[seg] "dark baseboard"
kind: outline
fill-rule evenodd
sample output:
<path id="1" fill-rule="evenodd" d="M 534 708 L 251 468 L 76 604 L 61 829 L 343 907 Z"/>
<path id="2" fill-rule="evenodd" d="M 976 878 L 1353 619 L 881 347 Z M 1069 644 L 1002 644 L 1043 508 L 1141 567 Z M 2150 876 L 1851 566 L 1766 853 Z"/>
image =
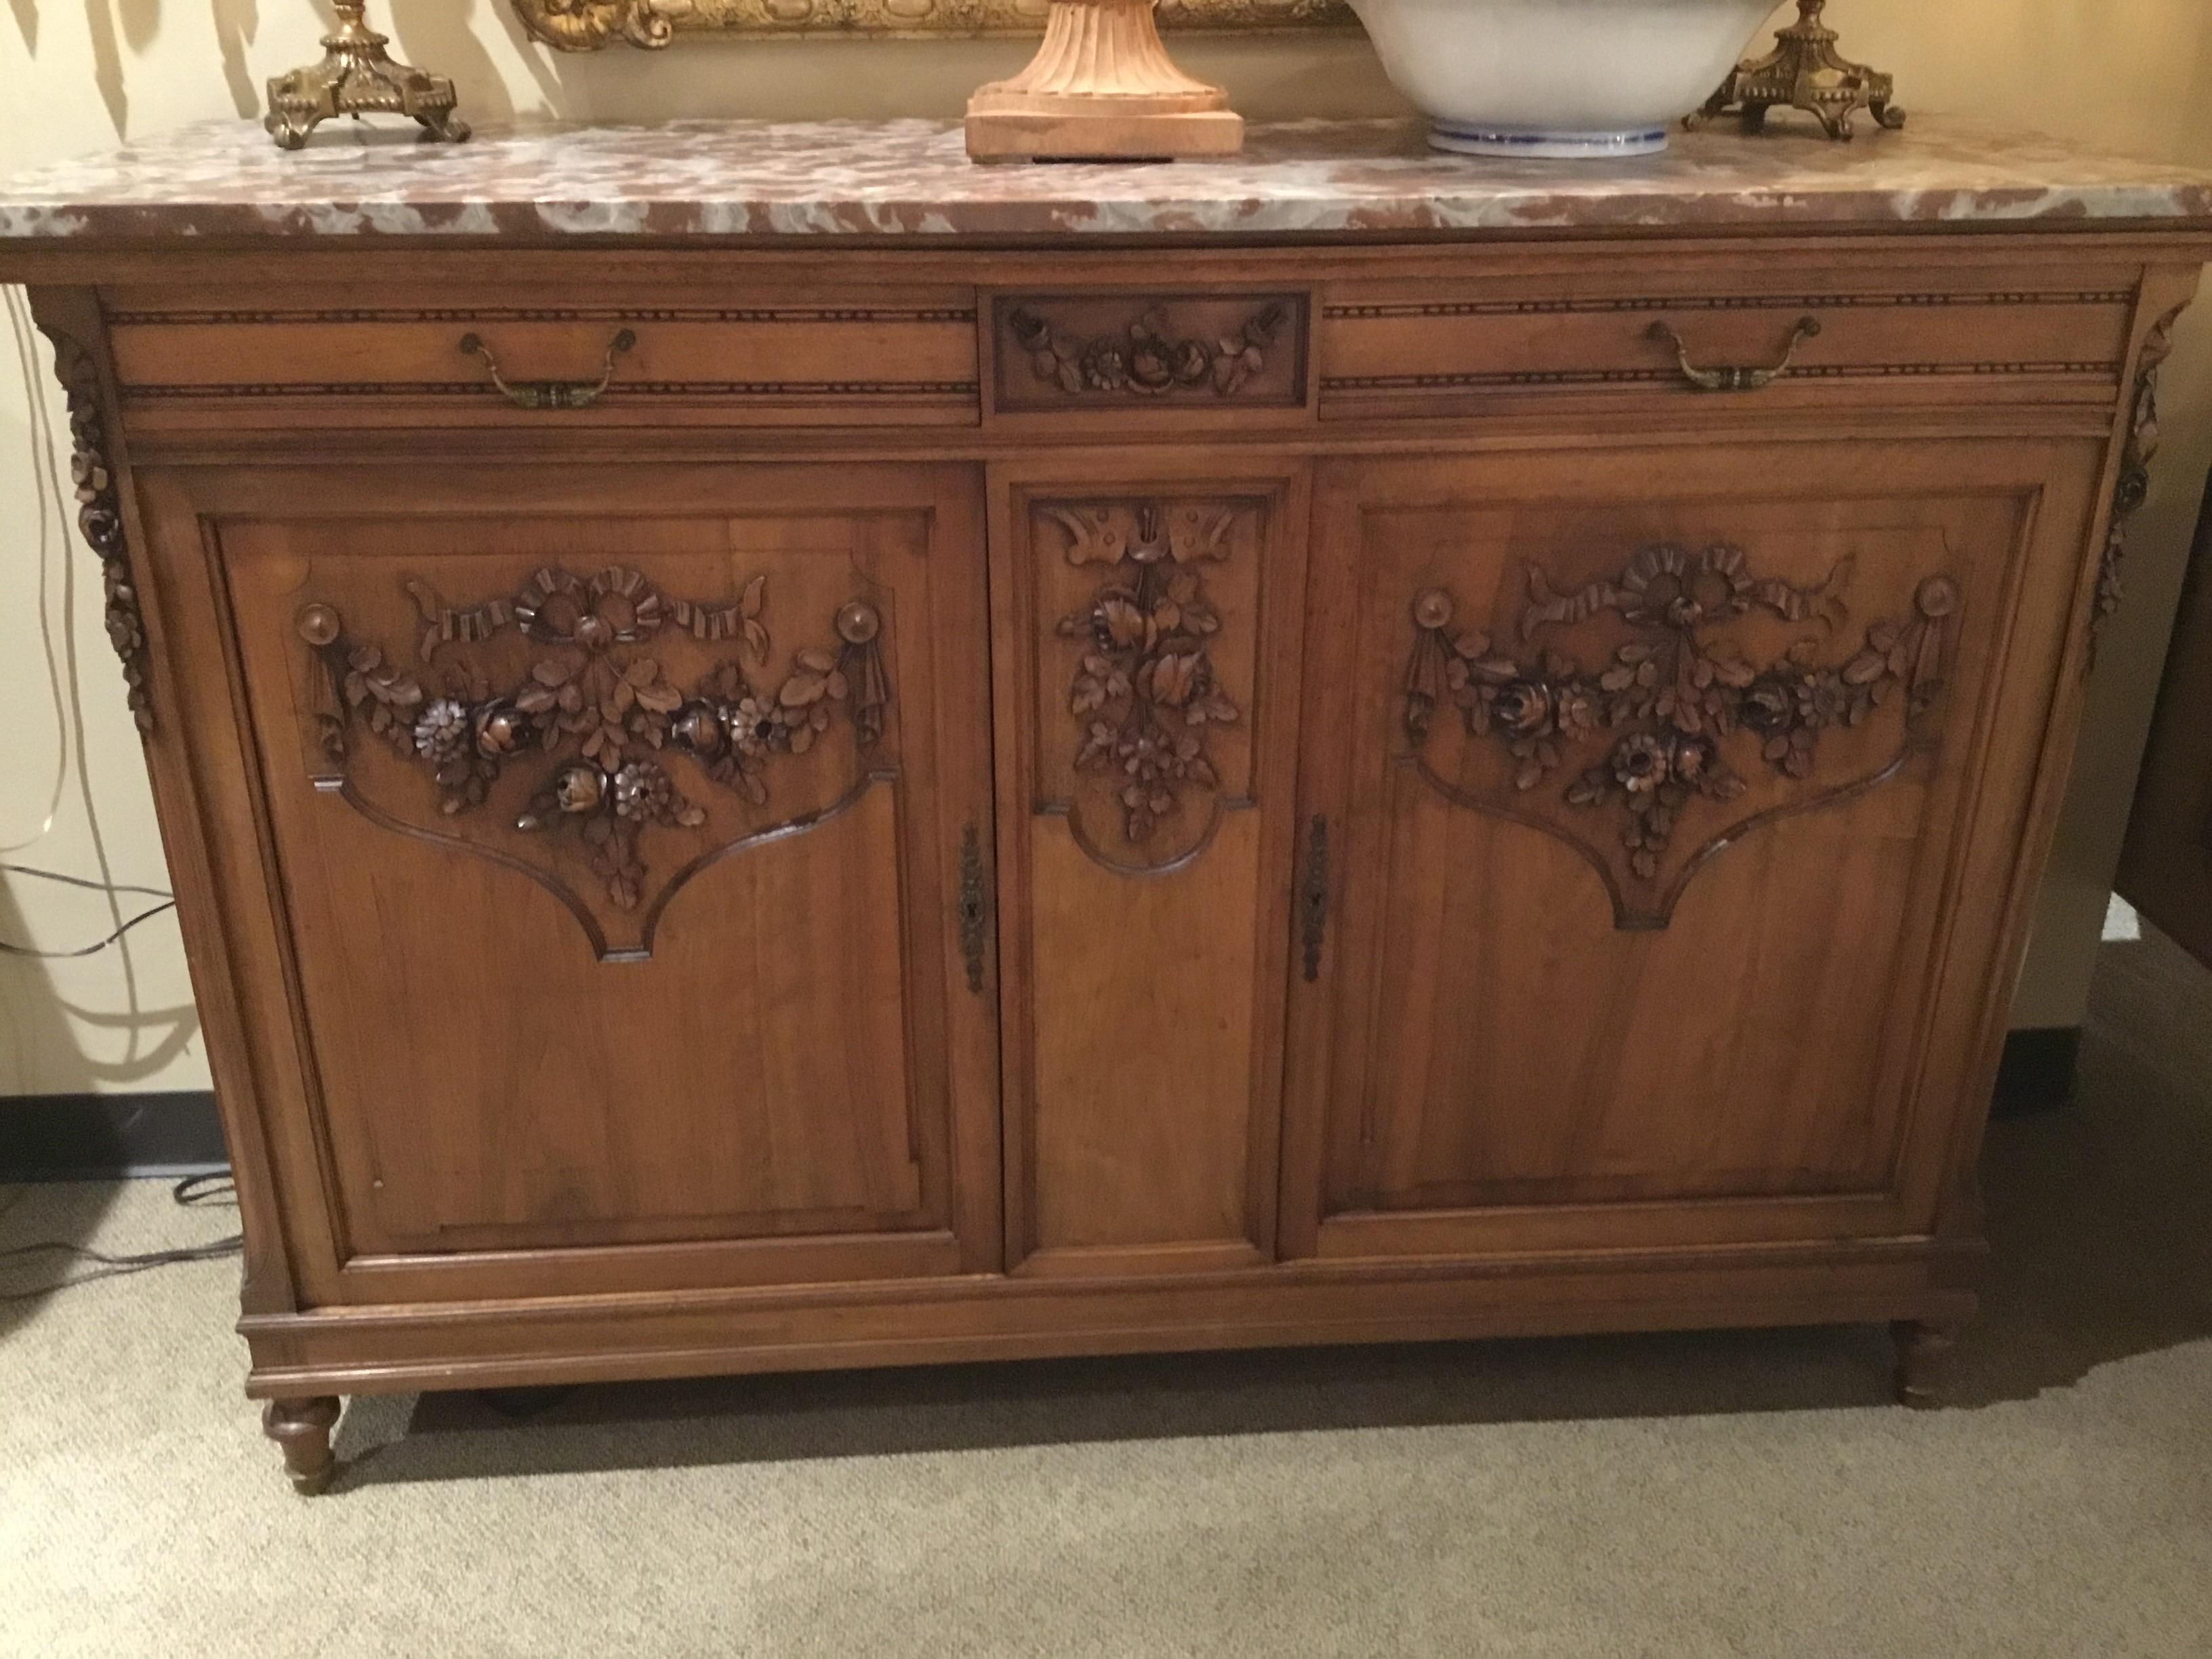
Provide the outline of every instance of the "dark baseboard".
<path id="1" fill-rule="evenodd" d="M 0 1098 L 0 1182 L 71 1180 L 194 1173 L 223 1166 L 228 1161 L 211 1091 L 185 1091 L 160 1094 L 46 1096 Z M 2006 1120 L 2063 1107 L 2072 1097 L 2081 1038 L 2080 1027 L 2015 1030 L 2007 1040 L 1992 1103 L 1992 1116 Z"/>
<path id="2" fill-rule="evenodd" d="M 2082 1036 L 2081 1027 L 2018 1029 L 2008 1037 L 1992 1100 L 1992 1117 L 2001 1121 L 2055 1109 L 2069 1104 L 2074 1095 Z"/>
<path id="3" fill-rule="evenodd" d="M 0 1098 L 0 1182 L 92 1180 L 197 1173 L 225 1166 L 228 1161 L 212 1093 L 206 1091 L 113 1095 L 53 1095 Z"/>

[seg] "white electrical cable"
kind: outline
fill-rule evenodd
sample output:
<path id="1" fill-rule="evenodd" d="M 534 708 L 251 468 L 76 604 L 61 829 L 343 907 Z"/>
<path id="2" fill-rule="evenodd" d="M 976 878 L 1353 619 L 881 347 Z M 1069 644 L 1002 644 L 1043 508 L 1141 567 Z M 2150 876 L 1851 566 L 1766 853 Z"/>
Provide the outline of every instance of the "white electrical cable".
<path id="1" fill-rule="evenodd" d="M 35 556 L 37 563 L 36 600 L 40 640 L 50 699 L 55 719 L 56 757 L 53 779 L 41 821 L 27 838 L 0 843 L 0 854 L 22 851 L 44 839 L 56 826 L 65 794 L 71 751 L 69 704 L 64 690 L 60 651 L 57 647 L 50 592 L 58 554 L 66 557 L 68 529 L 65 502 L 54 482 L 59 476 L 58 456 L 49 406 L 40 393 L 40 360 L 36 333 L 23 290 L 11 286 L 5 289 L 5 303 L 25 395 L 38 526 Z M 65 629 L 74 625 L 73 607 L 65 602 L 62 623 Z"/>

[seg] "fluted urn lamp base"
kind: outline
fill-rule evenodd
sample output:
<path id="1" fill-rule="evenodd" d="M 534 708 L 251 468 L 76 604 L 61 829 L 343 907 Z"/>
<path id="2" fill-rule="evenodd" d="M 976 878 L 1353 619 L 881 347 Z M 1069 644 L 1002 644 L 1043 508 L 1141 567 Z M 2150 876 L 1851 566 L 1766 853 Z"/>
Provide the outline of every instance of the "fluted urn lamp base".
<path id="1" fill-rule="evenodd" d="M 966 121 L 967 153 L 976 161 L 1106 160 L 1160 161 L 1233 155 L 1242 149 L 1243 121 L 1228 108 L 1225 92 L 1186 75 L 1173 64 L 1159 38 L 1153 17 L 1153 0 L 1054 0 L 1038 53 L 1019 76 L 980 88 L 969 102 Z"/>

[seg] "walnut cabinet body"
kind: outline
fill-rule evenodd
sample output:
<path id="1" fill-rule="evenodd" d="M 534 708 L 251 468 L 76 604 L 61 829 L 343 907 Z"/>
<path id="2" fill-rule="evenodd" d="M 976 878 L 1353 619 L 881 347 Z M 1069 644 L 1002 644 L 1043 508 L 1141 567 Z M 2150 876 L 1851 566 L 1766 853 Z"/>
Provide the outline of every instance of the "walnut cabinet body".
<path id="1" fill-rule="evenodd" d="M 1950 234 L 1145 248 L 483 249 L 57 256 L 35 298 L 71 389 L 82 496 L 146 736 L 246 1214 L 251 1383 L 303 1486 L 325 1477 L 331 1395 L 369 1391 L 1141 1349 L 1800 1322 L 1899 1321 L 1910 1397 L 1974 1300 L 1976 1152 L 2012 980 L 2071 750 L 2101 591 L 2154 436 L 2153 380 L 2205 249 L 2194 228 Z"/>

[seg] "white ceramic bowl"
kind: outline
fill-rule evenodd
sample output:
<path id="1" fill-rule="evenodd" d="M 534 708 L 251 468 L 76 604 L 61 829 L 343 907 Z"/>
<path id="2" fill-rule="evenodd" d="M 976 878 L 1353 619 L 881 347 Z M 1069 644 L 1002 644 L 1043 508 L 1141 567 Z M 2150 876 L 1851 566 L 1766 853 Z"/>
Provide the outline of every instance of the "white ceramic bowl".
<path id="1" fill-rule="evenodd" d="M 1713 94 L 1775 6 L 1774 0 L 1349 0 L 1371 36 L 1391 82 L 1432 118 L 1431 142 L 1439 148 L 1480 154 L 1580 158 L 1630 155 L 1662 150 L 1673 127 Z"/>

